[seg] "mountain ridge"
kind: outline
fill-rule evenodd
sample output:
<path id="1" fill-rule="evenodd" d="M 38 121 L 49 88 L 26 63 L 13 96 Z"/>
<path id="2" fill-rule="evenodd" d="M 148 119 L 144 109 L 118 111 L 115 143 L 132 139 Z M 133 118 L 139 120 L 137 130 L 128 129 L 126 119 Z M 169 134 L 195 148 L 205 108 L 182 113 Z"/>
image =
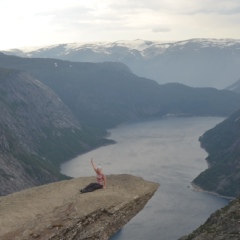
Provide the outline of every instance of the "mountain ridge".
<path id="1" fill-rule="evenodd" d="M 0 106 L 1 110 L 0 123 L 0 195 L 4 195 L 27 188 L 68 178 L 59 172 L 59 165 L 62 161 L 67 160 L 94 147 L 102 145 L 111 141 L 85 130 L 69 109 L 51 89 L 25 72 L 10 69 L 0 68 Z"/>
<path id="2" fill-rule="evenodd" d="M 2 132 L 0 138 L 1 148 L 5 155 L 11 146 L 15 146 L 16 155 L 11 157 L 15 162 L 16 158 L 31 166 L 31 159 L 39 165 L 50 163 L 52 169 L 57 174 L 59 165 L 64 161 L 97 147 L 114 142 L 105 138 L 108 129 L 116 126 L 126 121 L 151 117 L 178 116 L 229 116 L 240 107 L 240 95 L 231 91 L 208 88 L 194 88 L 180 84 L 170 83 L 161 86 L 156 81 L 137 76 L 127 67 L 122 63 L 105 62 L 101 63 L 80 63 L 54 59 L 24 58 L 0 54 L 0 66 L 5 67 L 0 74 L 0 102 L 5 113 L 0 116 L 0 128 Z M 3 181 L 2 187 L 9 182 L 10 174 L 5 170 L 1 174 Z M 66 128 L 62 128 L 68 122 L 70 117 L 72 125 Z M 63 111 L 58 108 L 60 101 L 62 106 Z M 43 93 L 40 97 L 39 92 Z M 34 87 L 30 88 L 32 83 Z M 3 166 L 7 167 L 5 162 Z M 75 126 L 72 130 L 71 126 Z"/>
<path id="3" fill-rule="evenodd" d="M 206 87 L 225 88 L 239 78 L 240 74 L 239 66 L 240 62 L 240 40 L 234 39 L 193 39 L 178 41 L 167 42 L 140 40 L 108 42 L 60 44 L 32 49 L 25 52 L 20 49 L 4 51 L 3 52 L 24 57 L 32 57 L 55 58 L 66 60 L 82 62 L 102 62 L 107 61 L 122 62 L 131 68 L 134 73 L 140 76 L 156 80 L 160 83 L 176 82 L 195 87 Z"/>
<path id="4" fill-rule="evenodd" d="M 36 78 L 52 89 L 71 110 L 80 122 L 96 126 L 101 126 L 106 129 L 114 126 L 132 118 L 163 116 L 169 114 L 179 116 L 177 115 L 223 116 L 229 115 L 240 108 L 239 100 L 240 96 L 236 93 L 224 90 L 217 90 L 213 88 L 194 88 L 180 84 L 172 83 L 163 85 L 159 85 L 156 81 L 137 76 L 133 73 L 122 63 L 105 62 L 103 63 L 82 63 L 53 59 L 31 58 L 22 58 L 0 54 L 0 65 L 7 67 L 29 72 Z"/>
<path id="5" fill-rule="evenodd" d="M 1 51 L 6 54 L 13 53 L 16 51 L 19 51 L 18 56 L 27 56 L 24 54 L 29 54 L 28 57 L 34 56 L 36 51 L 46 50 L 58 47 L 63 47 L 63 48 L 67 54 L 69 50 L 89 48 L 95 47 L 96 51 L 104 51 L 104 47 L 106 48 L 110 48 L 115 46 L 120 47 L 126 47 L 126 48 L 140 51 L 140 52 L 153 47 L 158 47 L 165 50 L 173 46 L 183 46 L 190 43 L 197 43 L 201 44 L 201 47 L 208 47 L 213 46 L 223 48 L 231 46 L 240 44 L 240 39 L 232 39 L 230 38 L 226 39 L 204 38 L 194 38 L 192 39 L 176 41 L 155 41 L 138 39 L 132 40 L 121 40 L 110 42 L 109 41 L 83 42 L 65 43 L 49 45 L 32 47 L 28 48 L 29 47 L 23 48 L 15 48 Z M 144 51 L 141 55 L 144 56 Z"/>
<path id="6" fill-rule="evenodd" d="M 230 90 L 236 92 L 236 93 L 240 93 L 240 79 L 238 80 L 226 88 L 226 90 Z"/>
<path id="7" fill-rule="evenodd" d="M 17 68 L 21 70 L 0 69 L 0 102 L 1 108 L 7 112 L 0 116 L 0 158 L 6 162 L 1 162 L 0 177 L 0 187 L 10 188 L 8 184 L 12 178 L 12 174 L 1 167 L 13 165 L 19 170 L 14 172 L 25 171 L 21 180 L 15 175 L 20 185 L 10 190 L 15 191 L 38 184 L 59 180 L 65 176 L 58 176 L 55 169 L 56 178 L 46 172 L 53 169 L 43 166 L 43 172 L 39 171 L 39 166 L 35 167 L 29 166 L 31 160 L 41 165 L 45 163 L 33 154 L 40 151 L 37 145 L 42 136 L 33 140 L 22 137 L 26 142 L 19 141 L 21 134 L 12 134 L 11 130 L 17 129 L 14 119 L 10 121 L 14 127 L 5 128 L 10 118 L 18 116 L 19 123 L 23 123 L 26 129 L 34 122 L 39 124 L 56 122 L 56 127 L 47 135 L 51 128 L 46 131 L 37 131 L 40 136 L 46 134 L 47 143 L 41 150 L 41 156 L 47 159 L 54 159 L 54 155 L 50 154 L 45 155 L 51 141 L 55 141 L 56 145 L 66 143 L 56 141 L 56 137 L 67 136 L 57 128 L 66 126 L 75 127 L 74 132 L 70 131 L 71 137 L 80 131 L 91 119 L 95 120 L 95 127 L 99 126 L 99 116 L 104 122 L 102 128 L 115 125 L 133 117 L 164 116 L 171 114 L 179 115 L 184 114 L 223 114 L 227 115 L 239 108 L 239 102 L 240 95 L 224 90 L 220 91 L 212 88 L 198 89 L 179 84 L 170 83 L 162 86 L 152 80 L 137 77 L 122 64 L 116 63 L 101 63 L 97 64 L 89 63 L 76 63 L 52 59 L 24 59 L 0 54 L 0 65 Z M 71 110 L 57 111 L 51 114 L 53 122 L 44 116 L 45 109 L 55 101 L 61 101 L 66 108 L 71 106 Z M 54 101 L 47 101 L 52 99 L 49 95 L 40 97 L 29 97 L 34 95 L 28 85 L 34 83 L 34 86 L 54 95 Z M 70 141 L 75 144 L 77 139 L 77 149 L 87 142 L 82 142 L 78 136 Z M 29 171 L 36 177 L 42 176 L 39 182 L 33 182 L 34 178 L 28 178 Z M 34 121 L 29 121 L 27 109 L 33 111 Z M 236 112 L 231 122 L 238 124 L 240 117 Z M 227 193 L 222 191 L 229 188 L 225 181 L 221 186 L 220 193 Z M 76 68 L 76 76 L 69 77 L 69 73 Z M 60 160 L 53 160 L 56 167 L 66 156 Z M 58 148 L 61 153 L 57 158 L 65 152 L 65 145 L 61 145 L 63 152 Z M 237 134 L 239 129 L 235 126 L 232 131 Z M 10 150 L 15 150 L 15 155 L 8 154 Z M 229 170 L 229 165 L 224 165 L 223 170 Z M 51 108 L 47 108 L 47 115 L 52 112 Z M 22 185 L 27 180 L 31 186 Z M 211 154 L 205 144 L 201 145 Z M 232 186 L 238 190 L 239 183 Z M 215 163 L 213 160 L 210 165 L 212 169 Z M 5 194 L 9 194 L 6 190 L 0 189 Z M 234 169 L 238 170 L 238 165 L 233 165 Z M 70 113 L 74 119 L 68 119 Z M 87 115 L 87 119 L 82 119 L 83 115 Z M 227 136 L 223 130 L 223 139 Z M 238 149 L 239 143 L 233 145 Z M 77 153 L 76 149 L 72 149 L 73 153 Z M 28 70 L 34 77 L 28 75 Z M 76 96 L 78 100 L 73 105 Z M 62 117 L 67 117 L 63 123 Z M 25 80 L 27 86 L 23 88 Z M 81 105 L 81 112 L 77 111 Z M 65 74 L 66 69 L 71 70 Z M 88 145 L 84 150 L 90 149 Z M 96 109 L 101 109 L 97 114 Z M 34 98 L 37 102 L 31 102 Z M 17 156 L 19 161 L 15 163 Z M 12 113 L 16 115 L 7 116 Z M 104 135 L 101 131 L 100 137 Z M 218 179 L 211 182 L 216 183 Z M 34 78 L 39 78 L 40 82 Z M 107 122 L 111 116 L 111 121 Z M 29 98 L 27 102 L 25 98 Z"/>

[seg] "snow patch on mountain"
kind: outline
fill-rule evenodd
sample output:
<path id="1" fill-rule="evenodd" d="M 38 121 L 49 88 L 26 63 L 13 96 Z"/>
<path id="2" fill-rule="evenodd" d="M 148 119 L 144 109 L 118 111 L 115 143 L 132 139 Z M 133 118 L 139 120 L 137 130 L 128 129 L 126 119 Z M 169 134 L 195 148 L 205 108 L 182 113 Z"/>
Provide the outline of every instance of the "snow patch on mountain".
<path id="1" fill-rule="evenodd" d="M 223 39 L 197 38 L 195 39 L 176 41 L 152 41 L 139 39 L 133 40 L 122 40 L 111 42 L 104 41 L 94 42 L 70 43 L 52 45 L 33 48 L 17 49 L 6 51 L 3 53 L 24 57 L 53 58 L 77 62 L 121 62 L 127 65 L 137 75 L 155 80 L 162 84 L 170 82 L 178 82 L 195 87 L 208 87 L 225 88 L 237 79 L 239 79 L 240 73 L 240 39 Z"/>
<path id="2" fill-rule="evenodd" d="M 176 47 L 185 46 L 188 44 L 198 44 L 202 47 L 218 47 L 223 48 L 228 47 L 235 46 L 240 44 L 240 39 L 204 39 L 198 38 L 200 39 L 194 39 L 179 41 L 170 41 L 166 42 L 160 41 L 151 41 L 139 39 L 133 40 L 121 40 L 113 42 L 102 41 L 96 42 L 84 42 L 72 43 L 60 44 L 50 45 L 44 46 L 30 47 L 19 49 L 10 49 L 5 52 L 20 52 L 29 53 L 37 51 L 43 51 L 59 47 L 64 48 L 66 53 L 71 50 L 89 49 L 93 49 L 98 52 L 98 51 L 115 47 L 119 47 L 131 49 L 141 51 L 143 51 L 149 48 L 153 48 L 166 49 L 170 47 Z M 240 49 L 240 46 L 237 48 Z"/>
<path id="3" fill-rule="evenodd" d="M 240 79 L 238 80 L 226 88 L 228 90 L 229 90 L 240 93 Z"/>

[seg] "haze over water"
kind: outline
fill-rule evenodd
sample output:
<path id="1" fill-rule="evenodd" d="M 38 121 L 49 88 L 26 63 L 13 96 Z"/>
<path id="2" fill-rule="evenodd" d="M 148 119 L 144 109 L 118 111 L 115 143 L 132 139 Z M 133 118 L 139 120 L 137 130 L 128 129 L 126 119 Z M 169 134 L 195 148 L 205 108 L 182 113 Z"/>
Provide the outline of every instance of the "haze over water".
<path id="1" fill-rule="evenodd" d="M 62 165 L 62 173 L 74 177 L 94 175 L 90 162 L 92 156 L 96 164 L 101 165 L 105 174 L 120 174 L 125 173 L 140 176 L 149 181 L 159 182 L 161 185 L 158 190 L 142 211 L 138 214 L 114 236 L 110 239 L 115 240 L 175 240 L 184 235 L 189 233 L 205 222 L 211 213 L 224 206 L 228 203 L 228 200 L 207 193 L 194 191 L 191 185 L 192 180 L 200 173 L 207 168 L 207 164 L 205 160 L 207 154 L 200 146 L 198 139 L 204 132 L 210 129 L 223 120 L 223 118 L 211 117 L 196 117 L 192 118 L 177 118 L 153 119 L 128 123 L 110 130 L 110 138 L 116 141 L 116 144 L 102 147 L 80 156 Z"/>

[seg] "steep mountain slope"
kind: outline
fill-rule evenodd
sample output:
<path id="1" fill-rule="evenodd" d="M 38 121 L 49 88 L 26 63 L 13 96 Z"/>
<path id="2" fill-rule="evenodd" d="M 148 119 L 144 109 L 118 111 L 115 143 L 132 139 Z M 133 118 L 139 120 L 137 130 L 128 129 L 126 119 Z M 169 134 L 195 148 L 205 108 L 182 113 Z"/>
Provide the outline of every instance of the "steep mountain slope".
<path id="1" fill-rule="evenodd" d="M 181 240 L 208 240 L 206 239 L 213 240 L 239 240 L 240 238 L 240 198 L 233 200 L 228 206 L 227 206 L 217 211 L 211 215 L 207 221 L 191 234 L 180 239 Z"/>
<path id="2" fill-rule="evenodd" d="M 224 88 L 233 83 L 240 75 L 240 40 L 228 39 L 191 39 L 183 41 L 163 43 L 155 41 L 146 41 L 142 40 L 109 42 L 83 43 L 63 44 L 43 47 L 39 47 L 34 49 L 15 49 L 4 52 L 6 53 L 26 57 L 56 58 L 61 59 L 82 62 L 93 62 L 114 61 L 121 62 L 129 66 L 137 75 L 155 80 L 161 83 L 177 82 L 196 87 L 209 87 Z"/>
<path id="3" fill-rule="evenodd" d="M 124 65 L 120 63 L 81 63 L 65 61 L 53 59 L 38 59 L 22 58 L 0 54 L 0 66 L 10 67 L 27 71 L 55 91 L 67 106 L 71 109 L 74 114 L 83 125 L 89 125 L 96 128 L 106 129 L 133 118 L 137 118 L 153 116 L 180 115 L 199 115 L 197 116 L 216 115 L 227 116 L 240 108 L 240 95 L 233 92 L 224 90 L 220 91 L 212 88 L 193 88 L 178 84 L 172 84 L 160 85 L 155 81 L 139 77 L 135 75 Z"/>
<path id="4" fill-rule="evenodd" d="M 240 93 L 240 78 L 239 80 L 227 87 L 226 90 L 230 90 L 236 92 L 236 93 Z"/>
<path id="5" fill-rule="evenodd" d="M 209 168 L 198 176 L 194 181 L 195 184 L 206 190 L 215 192 L 221 195 L 229 196 L 233 196 L 235 197 L 240 195 L 240 111 L 238 111 L 232 115 L 224 121 L 212 129 L 206 132 L 200 139 L 201 145 L 209 154 L 206 160 L 209 164 Z"/>
<path id="6" fill-rule="evenodd" d="M 34 186 L 62 179 L 66 177 L 59 173 L 58 168 L 59 163 L 67 159 L 98 145 L 103 144 L 105 140 L 100 140 L 94 135 L 89 134 L 81 128 L 80 124 L 66 106 L 52 90 L 26 73 L 15 70 L 0 68 L 0 107 L 1 111 L 0 118 L 0 195 L 4 195 L 15 191 Z"/>

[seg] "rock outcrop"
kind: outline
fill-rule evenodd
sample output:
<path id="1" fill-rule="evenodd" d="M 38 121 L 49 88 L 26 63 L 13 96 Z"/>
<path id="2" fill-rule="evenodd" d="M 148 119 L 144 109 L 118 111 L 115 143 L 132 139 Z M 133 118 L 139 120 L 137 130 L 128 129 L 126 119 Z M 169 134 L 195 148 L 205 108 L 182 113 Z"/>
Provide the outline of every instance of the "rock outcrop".
<path id="1" fill-rule="evenodd" d="M 191 234 L 189 236 L 183 237 L 179 240 L 239 240 L 240 238 L 240 198 L 233 200 L 229 205 L 219 210 L 212 214 L 208 220 L 201 226 Z"/>
<path id="2" fill-rule="evenodd" d="M 85 239 L 91 239 L 102 240 L 107 239 L 120 229 L 134 216 L 142 209 L 158 188 L 160 184 L 146 181 L 139 177 L 135 177 L 130 175 L 111 175 L 107 177 L 107 188 L 95 191 L 90 193 L 80 194 L 79 190 L 91 182 L 95 181 L 95 177 L 86 177 L 63 181 L 33 188 L 5 196 L 0 198 L 0 240 L 13 240 L 36 239 L 40 240 L 67 239 L 76 239 L 80 240 Z"/>

